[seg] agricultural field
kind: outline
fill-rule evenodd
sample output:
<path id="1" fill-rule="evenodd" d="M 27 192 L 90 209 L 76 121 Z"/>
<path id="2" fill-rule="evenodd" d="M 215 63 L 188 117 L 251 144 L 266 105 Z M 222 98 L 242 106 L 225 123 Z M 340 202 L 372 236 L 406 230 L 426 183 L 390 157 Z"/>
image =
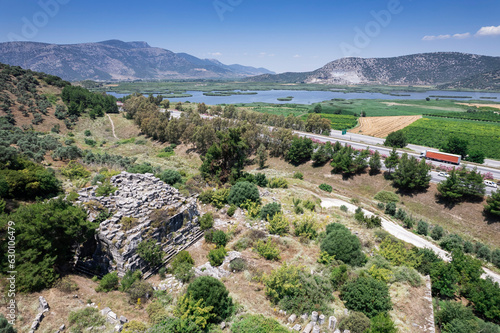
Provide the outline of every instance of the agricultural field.
<path id="1" fill-rule="evenodd" d="M 486 111 L 479 111 L 477 112 L 468 112 L 446 113 L 427 115 L 428 116 L 446 118 L 464 119 L 469 120 L 477 120 L 491 122 L 500 122 L 500 112 Z"/>
<path id="2" fill-rule="evenodd" d="M 248 108 L 253 111 L 275 115 L 280 115 L 287 116 L 291 114 L 295 116 L 300 116 L 306 114 L 310 110 L 306 107 L 292 105 L 288 106 L 289 105 L 271 105 L 262 103 L 262 105 L 252 103 L 247 105 L 251 106 Z"/>
<path id="3" fill-rule="evenodd" d="M 410 143 L 422 145 L 430 147 L 441 148 L 449 136 L 452 135 L 469 141 L 469 151 L 479 150 L 484 152 L 487 158 L 500 159 L 500 123 L 483 122 L 454 119 L 440 119 L 424 117 L 415 122 L 403 129 Z"/>
<path id="4" fill-rule="evenodd" d="M 456 103 L 462 105 L 471 106 L 479 108 L 485 108 L 500 109 L 500 103 L 489 103 L 487 104 L 483 103 Z"/>
<path id="5" fill-rule="evenodd" d="M 358 123 L 358 117 L 351 115 L 326 114 L 320 114 L 322 118 L 325 118 L 331 121 L 331 128 L 335 130 L 340 130 L 347 129 L 355 127 Z M 305 120 L 307 119 L 307 115 L 303 115 L 301 119 Z"/>
<path id="6" fill-rule="evenodd" d="M 420 114 L 413 116 L 399 116 L 377 117 L 362 117 L 358 119 L 360 125 L 352 129 L 348 132 L 367 135 L 382 138 L 386 137 L 390 133 L 402 129 L 413 123 L 421 118 Z"/>

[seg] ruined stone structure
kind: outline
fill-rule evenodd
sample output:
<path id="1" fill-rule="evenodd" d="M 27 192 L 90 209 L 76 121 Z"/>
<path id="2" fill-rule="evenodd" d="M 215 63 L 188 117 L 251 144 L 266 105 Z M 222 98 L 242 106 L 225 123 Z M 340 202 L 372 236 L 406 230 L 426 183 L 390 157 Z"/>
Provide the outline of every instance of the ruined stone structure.
<path id="1" fill-rule="evenodd" d="M 95 272 L 97 268 L 103 274 L 110 271 L 117 271 L 121 277 L 129 270 L 141 269 L 144 273 L 150 269 L 137 253 L 137 247 L 142 241 L 153 240 L 166 252 L 166 258 L 171 257 L 179 250 L 203 235 L 198 225 L 198 211 L 195 197 L 184 197 L 174 188 L 150 174 L 135 174 L 124 172 L 110 178 L 110 184 L 118 189 L 109 196 L 95 196 L 98 185 L 85 188 L 78 192 L 79 196 L 77 203 L 82 203 L 87 209 L 90 221 L 101 221 L 96 233 L 95 250 L 91 259 L 84 260 L 79 259 L 76 266 L 80 271 L 89 272 Z"/>

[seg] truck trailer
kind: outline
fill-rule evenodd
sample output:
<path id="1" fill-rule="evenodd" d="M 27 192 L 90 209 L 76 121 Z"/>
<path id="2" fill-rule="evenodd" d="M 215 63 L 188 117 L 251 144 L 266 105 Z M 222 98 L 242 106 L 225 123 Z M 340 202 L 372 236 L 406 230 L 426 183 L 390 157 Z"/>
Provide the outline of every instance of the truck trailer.
<path id="1" fill-rule="evenodd" d="M 461 155 L 458 155 L 452 154 L 426 150 L 426 151 L 421 152 L 421 157 L 427 159 L 459 165 L 461 161 Z"/>

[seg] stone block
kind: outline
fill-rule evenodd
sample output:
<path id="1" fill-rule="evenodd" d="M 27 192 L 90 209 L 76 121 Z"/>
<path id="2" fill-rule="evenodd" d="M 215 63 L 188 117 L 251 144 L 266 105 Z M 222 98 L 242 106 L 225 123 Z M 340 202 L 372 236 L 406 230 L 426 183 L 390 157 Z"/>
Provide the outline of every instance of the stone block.
<path id="1" fill-rule="evenodd" d="M 329 318 L 328 327 L 329 329 L 334 330 L 335 330 L 337 322 L 337 320 L 335 316 L 330 316 Z"/>
<path id="2" fill-rule="evenodd" d="M 294 323 L 297 318 L 298 317 L 294 314 L 293 314 L 288 318 L 288 322 L 292 324 Z"/>
<path id="3" fill-rule="evenodd" d="M 126 317 L 122 316 L 120 316 L 120 320 L 119 318 L 121 324 L 124 324 L 128 322 L 128 319 Z"/>
<path id="4" fill-rule="evenodd" d="M 307 324 L 303 331 L 303 333 L 311 333 L 311 332 L 313 328 L 313 323 L 311 322 Z"/>
<path id="5" fill-rule="evenodd" d="M 311 321 L 316 322 L 317 322 L 318 318 L 318 312 L 314 311 L 313 311 L 311 315 Z"/>
<path id="6" fill-rule="evenodd" d="M 312 333 L 320 333 L 320 326 L 317 325 L 313 327 Z"/>
<path id="7" fill-rule="evenodd" d="M 297 324 L 295 325 L 294 325 L 292 329 L 296 331 L 300 331 L 302 327 L 301 325 Z"/>
<path id="8" fill-rule="evenodd" d="M 323 325 L 325 321 L 325 316 L 326 315 L 322 314 L 320 315 L 319 315 L 318 319 L 318 323 L 319 325 Z"/>

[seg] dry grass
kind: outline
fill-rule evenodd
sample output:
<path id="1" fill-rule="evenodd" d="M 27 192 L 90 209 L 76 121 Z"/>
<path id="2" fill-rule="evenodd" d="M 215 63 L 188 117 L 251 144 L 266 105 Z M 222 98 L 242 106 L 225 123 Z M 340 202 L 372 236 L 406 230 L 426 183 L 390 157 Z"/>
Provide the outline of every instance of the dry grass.
<path id="1" fill-rule="evenodd" d="M 382 138 L 386 137 L 389 133 L 399 130 L 407 126 L 416 121 L 422 117 L 423 116 L 419 115 L 414 116 L 398 116 L 376 117 L 362 117 L 358 119 L 360 125 L 348 131 L 354 133 L 361 133 L 365 135 L 368 135 Z"/>
<path id="2" fill-rule="evenodd" d="M 430 308 L 430 301 L 424 298 L 426 290 L 425 284 L 417 288 L 401 283 L 395 283 L 391 285 L 389 290 L 393 304 L 393 309 L 390 313 L 394 320 L 399 332 L 407 333 L 418 332 L 422 332 L 421 327 L 424 327 L 427 323 L 426 319 L 430 317 L 431 313 Z"/>

